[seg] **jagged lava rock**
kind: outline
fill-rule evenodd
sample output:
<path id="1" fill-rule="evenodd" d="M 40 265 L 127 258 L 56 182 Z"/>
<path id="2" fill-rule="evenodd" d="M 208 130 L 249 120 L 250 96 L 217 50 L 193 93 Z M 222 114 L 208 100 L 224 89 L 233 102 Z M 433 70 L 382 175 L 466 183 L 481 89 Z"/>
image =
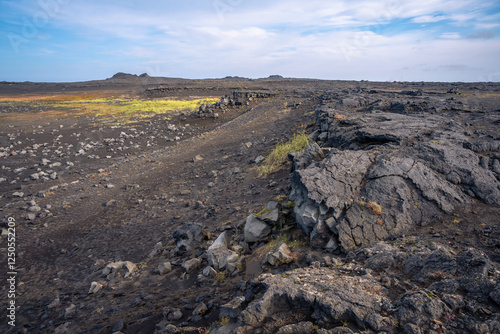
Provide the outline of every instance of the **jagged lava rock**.
<path id="1" fill-rule="evenodd" d="M 312 312 L 311 317 L 317 321 L 332 323 L 344 321 L 355 321 L 359 326 L 363 326 L 365 318 L 375 312 L 380 313 L 382 308 L 390 304 L 384 293 L 384 288 L 377 280 L 367 277 L 352 277 L 340 275 L 336 272 L 325 268 L 316 269 L 308 268 L 303 268 L 277 275 L 264 274 L 259 277 L 259 283 L 264 285 L 266 290 L 263 296 L 259 299 L 250 303 L 248 307 L 242 312 L 239 318 L 239 322 L 244 325 L 254 327 L 259 327 L 274 314 L 283 311 L 294 310 L 299 311 Z"/>
<path id="2" fill-rule="evenodd" d="M 352 116 L 342 120 L 331 120 L 328 128 L 330 149 L 327 156 L 321 162 L 317 161 L 323 151 L 315 144 L 311 145 L 303 152 L 291 155 L 293 162 L 293 172 L 291 176 L 291 199 L 295 204 L 294 213 L 299 226 L 309 235 L 313 246 L 323 248 L 334 239 L 339 241 L 344 251 L 350 250 L 398 235 L 414 226 L 433 219 L 444 213 L 450 214 L 457 208 L 478 199 L 487 204 L 500 205 L 500 184 L 494 171 L 483 167 L 477 154 L 466 147 L 470 146 L 462 128 L 445 117 L 436 115 L 406 115 L 385 113 Z M 330 110 L 320 107 L 317 111 L 318 117 L 328 118 Z M 370 205 L 380 206 L 380 213 L 370 209 Z"/>

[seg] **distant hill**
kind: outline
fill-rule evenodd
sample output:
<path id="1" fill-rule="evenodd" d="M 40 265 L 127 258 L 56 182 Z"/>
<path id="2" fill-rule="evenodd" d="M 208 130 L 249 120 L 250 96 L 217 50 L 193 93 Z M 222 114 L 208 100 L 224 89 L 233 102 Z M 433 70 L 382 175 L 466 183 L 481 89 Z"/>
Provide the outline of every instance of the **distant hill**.
<path id="1" fill-rule="evenodd" d="M 286 79 L 283 76 L 279 75 L 271 75 L 267 78 L 269 79 L 276 80 L 281 80 Z"/>
<path id="2" fill-rule="evenodd" d="M 235 81 L 247 81 L 252 79 L 250 79 L 245 77 L 235 76 L 227 76 L 222 79 L 222 80 Z"/>
<path id="3" fill-rule="evenodd" d="M 114 79 L 118 79 L 122 80 L 142 78 L 149 78 L 150 76 L 146 73 L 144 73 L 140 75 L 130 74 L 128 73 L 118 72 L 110 78 L 106 79 L 109 80 Z"/>

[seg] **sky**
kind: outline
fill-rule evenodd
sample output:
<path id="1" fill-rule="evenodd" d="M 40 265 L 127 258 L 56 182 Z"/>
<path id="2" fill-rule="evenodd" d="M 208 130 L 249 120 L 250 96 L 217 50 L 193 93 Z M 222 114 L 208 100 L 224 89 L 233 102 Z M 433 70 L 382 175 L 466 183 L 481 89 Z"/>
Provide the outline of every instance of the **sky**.
<path id="1" fill-rule="evenodd" d="M 277 75 L 288 77 L 342 80 L 398 81 L 458 81 L 469 82 L 500 81 L 500 0 L 337 0 L 333 1 L 317 0 L 181 0 L 0 0 L 0 81 L 68 82 L 109 78 L 118 72 L 193 79 L 232 76 L 259 78 Z"/>

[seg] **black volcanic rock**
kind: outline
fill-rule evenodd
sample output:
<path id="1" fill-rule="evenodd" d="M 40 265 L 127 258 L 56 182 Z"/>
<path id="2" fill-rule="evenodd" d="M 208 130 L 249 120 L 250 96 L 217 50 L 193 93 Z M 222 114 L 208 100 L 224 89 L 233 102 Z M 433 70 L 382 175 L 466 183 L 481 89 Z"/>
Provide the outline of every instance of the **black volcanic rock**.
<path id="1" fill-rule="evenodd" d="M 294 168 L 291 178 L 292 191 L 290 197 L 295 204 L 294 213 L 299 226 L 309 235 L 313 246 L 323 248 L 330 242 L 339 242 L 345 252 L 350 250 L 398 235 L 405 231 L 435 219 L 443 214 L 451 214 L 458 208 L 477 200 L 490 205 L 500 205 L 500 176 L 496 168 L 499 151 L 498 140 L 484 136 L 471 137 L 464 126 L 446 116 L 430 113 L 372 112 L 338 116 L 337 110 L 322 105 L 316 111 L 319 136 L 331 151 L 321 163 L 310 154 L 293 154 Z M 485 127 L 494 127 L 500 115 L 482 115 Z M 484 151 L 491 152 L 491 158 L 484 155 Z M 318 151 L 317 147 L 307 150 Z"/>
<path id="2" fill-rule="evenodd" d="M 279 320 L 285 312 L 310 314 L 310 319 L 321 326 L 330 327 L 340 323 L 349 324 L 350 332 L 318 330 L 317 333 L 334 333 L 371 332 L 399 333 L 396 327 L 401 327 L 407 333 L 442 332 L 444 326 L 448 333 L 497 333 L 500 328 L 500 318 L 497 312 L 500 287 L 498 279 L 498 264 L 493 263 L 485 253 L 474 249 L 465 250 L 457 254 L 447 247 L 433 244 L 415 242 L 412 247 L 400 247 L 401 240 L 394 243 L 382 242 L 355 250 L 348 261 L 318 268 L 312 266 L 283 272 L 263 274 L 249 286 L 250 291 L 263 291 L 262 295 L 250 301 L 246 309 L 241 312 L 234 333 L 251 333 L 264 326 L 282 328 L 277 333 L 316 333 L 313 329 L 301 328 L 302 323 L 281 327 Z M 458 329 L 467 327 L 468 331 Z"/>

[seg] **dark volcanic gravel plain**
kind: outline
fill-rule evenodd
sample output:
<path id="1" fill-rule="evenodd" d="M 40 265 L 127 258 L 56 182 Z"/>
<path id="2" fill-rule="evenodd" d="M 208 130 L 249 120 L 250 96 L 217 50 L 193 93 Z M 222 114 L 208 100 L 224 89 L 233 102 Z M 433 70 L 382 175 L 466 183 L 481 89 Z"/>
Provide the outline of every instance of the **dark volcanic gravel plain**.
<path id="1" fill-rule="evenodd" d="M 500 333 L 500 85 L 491 83 L 386 83 L 327 81 L 273 77 L 255 80 L 234 77 L 216 80 L 183 80 L 119 74 L 108 80 L 77 83 L 0 83 L 0 209 L 2 229 L 0 244 L 1 268 L 7 268 L 9 221 L 15 221 L 16 326 L 9 326 L 7 316 L 2 316 L 0 331 L 10 333 L 292 333 Z M 84 113 L 49 102 L 79 97 L 108 99 L 135 98 L 141 100 L 215 98 L 215 104 L 134 118 L 133 122 L 113 122 L 101 115 Z M 290 165 L 267 177 L 259 177 L 255 168 L 277 143 L 284 142 L 303 129 L 311 138 L 310 156 L 294 157 L 292 175 Z M 377 188 L 372 181 L 389 169 L 393 178 L 400 177 L 393 188 Z M 407 157 L 423 173 L 417 177 L 404 170 Z M 362 226 L 374 226 L 372 234 L 357 235 L 354 216 Z M 2 315 L 7 308 L 8 284 L 1 285 Z M 381 205 L 381 215 L 364 207 L 364 201 Z M 408 130 L 417 118 L 422 126 Z M 406 208 L 409 200 L 420 209 Z M 10 276 L 2 269 L 2 283 Z"/>

